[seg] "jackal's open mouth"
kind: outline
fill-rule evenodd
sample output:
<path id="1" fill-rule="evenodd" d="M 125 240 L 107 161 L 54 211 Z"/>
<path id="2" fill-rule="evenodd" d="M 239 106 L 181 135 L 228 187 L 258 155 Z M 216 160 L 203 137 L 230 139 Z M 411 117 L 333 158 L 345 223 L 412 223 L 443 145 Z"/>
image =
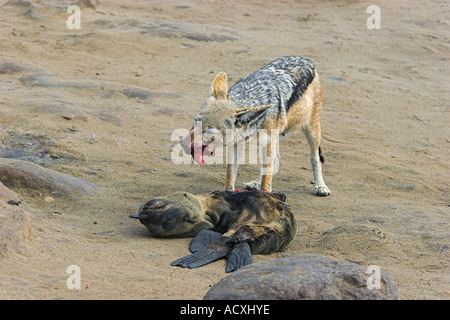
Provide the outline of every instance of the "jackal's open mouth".
<path id="1" fill-rule="evenodd" d="M 213 156 L 214 154 L 213 150 L 208 149 L 209 144 L 192 143 L 190 147 L 190 153 L 195 161 L 198 163 L 203 164 L 204 162 L 203 156 Z"/>

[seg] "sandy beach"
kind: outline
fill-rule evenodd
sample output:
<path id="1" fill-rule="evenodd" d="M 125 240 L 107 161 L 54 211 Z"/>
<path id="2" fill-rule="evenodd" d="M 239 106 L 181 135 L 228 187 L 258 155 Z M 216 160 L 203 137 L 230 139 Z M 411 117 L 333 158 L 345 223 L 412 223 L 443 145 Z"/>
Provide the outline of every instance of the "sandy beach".
<path id="1" fill-rule="evenodd" d="M 138 221 L 130 218 L 145 200 L 177 191 L 201 193 L 224 189 L 226 165 L 173 164 L 170 153 L 177 143 L 170 138 L 175 129 L 190 129 L 193 120 L 209 95 L 211 83 L 218 71 L 226 71 L 230 85 L 280 56 L 299 55 L 313 60 L 320 75 L 324 93 L 322 123 L 323 176 L 333 194 L 326 198 L 314 196 L 308 143 L 301 133 L 280 139 L 280 168 L 273 180 L 273 191 L 284 192 L 297 220 L 298 232 L 291 246 L 284 252 L 254 256 L 255 263 L 296 254 L 317 254 L 368 266 L 375 265 L 393 277 L 401 299 L 450 299 L 450 150 L 449 146 L 450 50 L 449 38 L 450 8 L 448 1 L 377 1 L 381 14 L 380 30 L 367 27 L 369 1 L 75 1 L 82 11 L 80 29 L 68 29 L 67 3 L 46 1 L 0 1 L 0 159 L 19 159 L 87 181 L 100 188 L 92 194 L 62 195 L 24 188 L 11 188 L 22 201 L 19 205 L 8 204 L 11 194 L 0 197 L 0 211 L 25 210 L 31 215 L 29 229 L 13 249 L 0 251 L 0 299 L 202 299 L 210 287 L 226 276 L 224 259 L 194 270 L 169 266 L 172 261 L 188 254 L 189 239 L 153 239 Z M 67 289 L 68 267 L 74 265 L 81 269 L 81 289 Z M 256 178 L 260 169 L 255 165 L 241 165 L 237 185 Z"/>

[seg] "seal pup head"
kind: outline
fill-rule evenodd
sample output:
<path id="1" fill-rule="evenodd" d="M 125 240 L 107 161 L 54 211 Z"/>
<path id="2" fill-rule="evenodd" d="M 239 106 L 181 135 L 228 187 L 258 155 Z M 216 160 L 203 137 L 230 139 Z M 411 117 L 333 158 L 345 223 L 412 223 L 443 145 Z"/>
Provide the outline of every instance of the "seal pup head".
<path id="1" fill-rule="evenodd" d="M 199 197 L 189 193 L 181 192 L 176 192 L 163 197 L 159 197 L 148 201 L 138 210 L 138 217 L 141 223 L 146 226 L 151 235 L 157 237 L 192 237 L 202 230 L 207 229 L 211 229 L 215 226 L 213 221 L 208 215 L 204 213 L 205 209 L 203 204 Z"/>

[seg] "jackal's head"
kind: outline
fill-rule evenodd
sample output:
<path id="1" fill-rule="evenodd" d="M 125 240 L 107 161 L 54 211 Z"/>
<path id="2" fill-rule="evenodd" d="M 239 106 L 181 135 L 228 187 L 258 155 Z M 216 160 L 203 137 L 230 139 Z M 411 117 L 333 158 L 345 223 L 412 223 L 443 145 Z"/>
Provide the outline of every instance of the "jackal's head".
<path id="1" fill-rule="evenodd" d="M 217 141 L 217 136 L 225 138 L 228 129 L 238 129 L 245 133 L 251 128 L 253 123 L 260 119 L 271 105 L 251 106 L 242 106 L 228 98 L 228 85 L 227 76 L 223 71 L 215 76 L 211 89 L 211 94 L 194 120 L 194 124 L 189 134 L 184 137 L 180 144 L 187 154 L 191 154 L 196 162 L 203 163 L 203 155 L 212 155 L 212 142 L 221 143 L 221 141 Z"/>

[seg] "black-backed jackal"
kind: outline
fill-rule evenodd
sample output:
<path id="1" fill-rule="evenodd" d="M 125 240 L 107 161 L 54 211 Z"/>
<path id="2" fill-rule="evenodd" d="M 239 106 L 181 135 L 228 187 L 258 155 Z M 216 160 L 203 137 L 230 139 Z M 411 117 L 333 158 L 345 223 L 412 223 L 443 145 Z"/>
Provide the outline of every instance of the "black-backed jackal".
<path id="1" fill-rule="evenodd" d="M 237 173 L 241 154 L 236 146 L 248 139 L 260 134 L 269 132 L 284 135 L 288 133 L 302 130 L 307 138 L 311 151 L 311 160 L 314 176 L 314 191 L 317 196 L 328 196 L 330 191 L 323 181 L 321 163 L 323 159 L 320 148 L 321 137 L 320 114 L 323 102 L 322 90 L 319 77 L 312 62 L 306 58 L 294 56 L 288 56 L 276 59 L 261 69 L 241 79 L 228 90 L 227 76 L 224 72 L 218 73 L 212 84 L 212 93 L 195 119 L 195 123 L 201 123 L 201 133 L 209 132 L 209 136 L 219 134 L 233 144 L 235 148 L 232 159 L 227 164 L 226 190 L 234 190 Z M 272 178 L 279 161 L 278 140 L 266 134 L 264 139 L 259 138 L 259 142 L 263 141 L 270 160 L 263 164 L 260 175 L 257 180 L 244 184 L 249 188 L 254 188 L 268 191 L 272 191 Z M 197 162 L 202 162 L 203 155 L 211 154 L 211 141 L 195 140 L 195 125 L 190 132 L 180 143 L 187 154 L 191 153 Z M 241 134 L 230 137 L 225 136 L 232 129 L 240 130 Z M 194 155 L 194 145 L 200 144 L 200 155 Z"/>

